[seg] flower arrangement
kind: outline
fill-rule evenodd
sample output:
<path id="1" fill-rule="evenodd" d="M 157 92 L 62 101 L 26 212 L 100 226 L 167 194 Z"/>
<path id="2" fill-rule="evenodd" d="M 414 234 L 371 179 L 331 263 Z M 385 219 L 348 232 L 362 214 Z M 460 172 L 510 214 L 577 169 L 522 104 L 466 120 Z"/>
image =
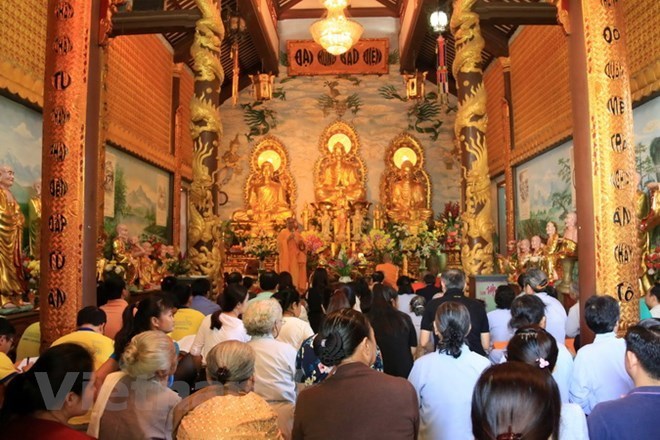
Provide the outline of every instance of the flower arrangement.
<path id="1" fill-rule="evenodd" d="M 340 276 L 340 280 L 345 277 L 350 277 L 355 264 L 355 259 L 349 256 L 343 246 L 336 258 L 329 261 L 329 267 Z"/>
<path id="2" fill-rule="evenodd" d="M 179 253 L 176 257 L 165 260 L 165 266 L 168 273 L 174 276 L 182 276 L 187 275 L 191 272 L 192 267 L 191 263 L 187 257 Z"/>
<path id="3" fill-rule="evenodd" d="M 415 256 L 421 259 L 427 259 L 434 255 L 436 255 L 440 253 L 442 249 L 441 238 L 437 230 L 430 230 L 426 224 L 423 224 L 419 229 L 418 234 L 417 232 L 418 245 L 414 252 Z"/>
<path id="4" fill-rule="evenodd" d="M 38 289 L 40 277 L 40 260 L 34 259 L 26 258 L 23 263 L 24 270 L 29 289 Z"/>
<path id="5" fill-rule="evenodd" d="M 103 270 L 105 274 L 113 273 L 122 277 L 123 279 L 125 276 L 126 272 L 125 268 L 121 265 L 115 260 L 110 260 L 106 262 L 106 263 Z"/>
<path id="6" fill-rule="evenodd" d="M 243 249 L 244 253 L 255 256 L 261 260 L 263 260 L 269 256 L 277 253 L 277 243 L 275 238 L 266 234 L 263 231 L 256 235 L 249 236 L 246 241 Z"/>
<path id="7" fill-rule="evenodd" d="M 647 268 L 647 273 L 652 280 L 656 283 L 660 282 L 660 246 L 656 247 L 644 257 L 644 262 Z"/>
<path id="8" fill-rule="evenodd" d="M 392 251 L 395 247 L 396 243 L 390 234 L 380 229 L 372 229 L 368 234 L 363 236 L 361 242 L 362 249 L 365 253 L 375 255 L 377 260 L 381 260 L 384 254 Z"/>
<path id="9" fill-rule="evenodd" d="M 309 255 L 313 256 L 318 255 L 324 251 L 328 246 L 324 239 L 323 239 L 318 232 L 312 230 L 308 231 L 301 232 L 302 237 L 304 241 L 306 250 Z"/>
<path id="10" fill-rule="evenodd" d="M 445 204 L 444 211 L 438 216 L 438 220 L 436 222 L 437 230 L 443 244 L 444 250 L 455 250 L 459 249 L 461 240 L 460 233 L 461 222 L 460 215 L 460 206 L 458 202 L 449 202 Z"/>

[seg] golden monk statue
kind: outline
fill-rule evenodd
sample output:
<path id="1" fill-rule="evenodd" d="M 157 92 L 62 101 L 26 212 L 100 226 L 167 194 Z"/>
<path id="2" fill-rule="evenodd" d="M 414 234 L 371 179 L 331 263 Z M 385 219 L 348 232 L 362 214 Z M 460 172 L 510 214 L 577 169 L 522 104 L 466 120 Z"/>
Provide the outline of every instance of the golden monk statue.
<path id="1" fill-rule="evenodd" d="M 565 228 L 560 250 L 563 256 L 568 257 L 572 257 L 577 256 L 577 245 L 578 241 L 577 228 L 577 216 L 576 212 L 570 212 L 566 215 L 565 222 Z"/>
<path id="2" fill-rule="evenodd" d="M 546 265 L 543 270 L 547 273 L 550 281 L 556 281 L 559 277 L 558 267 L 559 247 L 561 240 L 557 232 L 557 226 L 552 220 L 546 223 L 546 230 L 547 238 L 546 245 L 544 249 L 546 260 Z"/>
<path id="3" fill-rule="evenodd" d="M 34 193 L 30 199 L 28 207 L 29 241 L 29 248 L 31 257 L 38 259 L 40 258 L 40 239 L 41 217 L 41 188 L 42 190 L 41 180 L 37 180 L 33 185 Z"/>
<path id="4" fill-rule="evenodd" d="M 242 221 L 254 222 L 259 225 L 272 222 L 283 222 L 288 218 L 292 216 L 293 212 L 290 207 L 286 193 L 282 183 L 274 179 L 274 168 L 272 163 L 265 161 L 260 168 L 260 175 L 250 183 L 251 187 L 248 188 L 247 209 L 236 211 L 233 216 L 233 220 Z"/>
<path id="5" fill-rule="evenodd" d="M 410 224 L 418 223 L 428 221 L 432 216 L 432 212 L 428 207 L 429 203 L 427 195 L 428 191 L 424 184 L 415 175 L 414 165 L 411 162 L 406 160 L 401 164 L 401 168 L 395 181 L 391 184 L 390 188 L 389 197 L 386 202 L 387 212 L 390 219 L 397 223 Z"/>
<path id="6" fill-rule="evenodd" d="M 126 282 L 128 286 L 133 285 L 137 276 L 137 270 L 135 258 L 133 257 L 132 248 L 136 240 L 131 240 L 128 235 L 129 231 L 127 226 L 124 224 L 118 224 L 116 228 L 117 237 L 113 241 L 112 245 L 113 253 L 113 259 L 119 264 L 124 267 L 126 275 Z"/>
<path id="7" fill-rule="evenodd" d="M 18 203 L 10 191 L 15 179 L 14 171 L 9 165 L 2 165 L 0 169 L 0 300 L 1 306 L 6 308 L 18 306 L 22 303 L 20 296 L 26 291 L 26 287 L 22 263 L 21 247 L 24 218 Z"/>
<path id="8" fill-rule="evenodd" d="M 337 205 L 339 200 L 343 199 L 347 201 L 357 201 L 365 199 L 365 190 L 362 182 L 361 169 L 357 159 L 353 158 L 347 157 L 342 143 L 338 142 L 333 146 L 331 155 L 321 163 L 321 169 L 320 178 L 315 191 L 316 200 L 320 202 L 325 201 Z"/>

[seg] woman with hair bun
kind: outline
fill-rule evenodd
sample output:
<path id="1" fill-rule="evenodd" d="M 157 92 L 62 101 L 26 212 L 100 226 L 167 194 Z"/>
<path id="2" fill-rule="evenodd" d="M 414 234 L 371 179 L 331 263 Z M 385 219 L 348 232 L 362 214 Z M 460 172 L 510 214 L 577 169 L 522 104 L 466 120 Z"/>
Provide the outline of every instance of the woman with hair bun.
<path id="1" fill-rule="evenodd" d="M 319 333 L 314 341 L 314 347 L 324 365 L 335 367 L 333 374 L 321 383 L 302 391 L 297 400 L 294 419 L 293 439 L 377 438 L 381 440 L 394 439 L 417 439 L 419 420 L 418 402 L 414 390 L 406 380 L 377 372 L 369 368 L 376 358 L 376 345 L 374 333 L 366 317 L 353 309 L 343 309 L 327 315 Z"/>
<path id="2" fill-rule="evenodd" d="M 253 392 L 254 388 L 255 352 L 247 343 L 231 340 L 219 343 L 207 354 L 206 378 L 212 385 L 204 388 L 180 402 L 175 408 L 173 417 L 175 437 L 180 440 L 195 439 L 225 439 L 234 438 L 267 439 L 281 439 L 277 416 L 265 400 Z"/>
<path id="3" fill-rule="evenodd" d="M 120 361 L 121 371 L 108 375 L 101 389 L 93 408 L 91 421 L 87 433 L 99 439 L 145 439 L 149 438 L 172 439 L 172 410 L 181 399 L 177 393 L 168 388 L 168 378 L 176 368 L 176 358 L 175 349 L 171 339 L 164 332 L 151 330 L 135 335 L 125 348 Z"/>
<path id="4" fill-rule="evenodd" d="M 530 325 L 519 328 L 508 344 L 507 351 L 507 357 L 508 361 L 522 362 L 537 368 L 552 377 L 557 362 L 559 350 L 555 338 L 544 329 L 536 325 Z M 582 409 L 578 404 L 570 403 L 561 403 L 559 434 L 559 440 L 589 440 L 586 418 Z"/>
<path id="5" fill-rule="evenodd" d="M 427 354 L 416 361 L 408 379 L 414 387 L 419 398 L 421 421 L 420 437 L 424 439 L 472 439 L 472 428 L 470 419 L 471 397 L 474 386 L 482 372 L 490 366 L 488 359 L 470 350 L 465 340 L 470 330 L 470 316 L 466 307 L 459 302 L 450 301 L 440 304 L 437 310 L 433 327 L 438 338 L 438 348 L 436 352 Z"/>
<path id="6" fill-rule="evenodd" d="M 476 384 L 472 397 L 472 407 L 471 414 L 474 439 L 479 440 L 558 440 L 560 408 L 561 403 L 558 389 L 551 375 L 543 373 L 536 367 L 520 362 L 508 362 L 492 366 L 483 373 Z"/>

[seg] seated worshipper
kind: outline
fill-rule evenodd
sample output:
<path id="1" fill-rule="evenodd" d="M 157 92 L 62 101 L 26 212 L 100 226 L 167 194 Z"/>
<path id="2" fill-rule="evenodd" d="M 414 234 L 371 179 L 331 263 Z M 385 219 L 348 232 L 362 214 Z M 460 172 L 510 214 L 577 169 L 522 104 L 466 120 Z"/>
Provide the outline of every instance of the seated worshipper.
<path id="1" fill-rule="evenodd" d="M 197 310 L 204 315 L 207 316 L 221 309 L 220 306 L 208 298 L 209 293 L 211 290 L 211 282 L 206 278 L 201 278 L 193 281 L 191 285 L 192 293 L 193 299 L 192 297 L 191 309 Z"/>
<path id="2" fill-rule="evenodd" d="M 113 340 L 122 325 L 122 315 L 128 304 L 126 300 L 128 293 L 125 280 L 118 275 L 106 274 L 101 286 L 104 293 L 105 299 L 108 301 L 100 307 L 106 314 L 105 336 Z"/>
<path id="3" fill-rule="evenodd" d="M 174 291 L 174 287 L 178 284 L 176 277 L 172 276 L 165 276 L 161 282 L 161 291 L 163 292 L 167 292 L 171 293 Z"/>
<path id="4" fill-rule="evenodd" d="M 373 289 L 373 285 L 381 283 L 383 283 L 385 279 L 385 276 L 383 272 L 379 270 L 376 270 L 371 276 L 371 286 Z"/>
<path id="5" fill-rule="evenodd" d="M 383 258 L 383 263 L 379 264 L 374 269 L 383 273 L 384 275 L 384 279 L 382 282 L 386 283 L 395 288 L 396 287 L 396 283 L 399 277 L 399 268 L 393 264 L 392 259 L 390 254 L 385 254 Z"/>
<path id="6" fill-rule="evenodd" d="M 254 350 L 256 355 L 254 376 L 255 380 L 254 391 L 260 396 L 265 399 L 278 415 L 278 425 L 286 438 L 291 433 L 293 417 L 293 409 L 296 402 L 295 367 L 296 351 L 289 344 L 276 340 L 282 325 L 282 308 L 274 298 L 250 302 L 243 316 L 243 322 L 248 333 L 252 338 L 249 344 Z"/>
<path id="7" fill-rule="evenodd" d="M 483 356 L 487 356 L 486 352 L 490 347 L 490 337 L 488 320 L 484 304 L 476 299 L 469 298 L 464 295 L 465 284 L 465 275 L 463 271 L 455 269 L 451 269 L 444 272 L 441 276 L 442 291 L 445 292 L 442 297 L 434 299 L 426 304 L 425 312 L 422 319 L 419 346 L 426 351 L 433 352 L 434 342 L 433 335 L 434 337 L 434 325 L 437 309 L 443 302 L 452 301 L 458 302 L 466 306 L 470 314 L 471 327 L 467 338 L 467 342 L 469 349 Z"/>
<path id="8" fill-rule="evenodd" d="M 175 407 L 173 415 L 174 423 L 174 435 L 178 440 L 207 439 L 282 439 L 277 422 L 277 416 L 265 400 L 253 392 L 254 386 L 255 352 L 248 344 L 237 341 L 225 341 L 216 345 L 208 354 L 206 371 L 207 379 L 212 384 L 186 398 Z"/>
<path id="9" fill-rule="evenodd" d="M 507 360 L 522 362 L 537 368 L 551 376 L 556 364 L 558 353 L 557 345 L 554 337 L 545 330 L 537 326 L 524 326 L 518 330 L 509 342 L 507 349 Z M 586 418 L 580 406 L 572 403 L 561 403 L 559 440 L 589 440 Z"/>
<path id="10" fill-rule="evenodd" d="M 649 309 L 650 313 L 653 318 L 660 318 L 660 285 L 656 284 L 646 295 L 644 298 L 646 304 Z"/>
<path id="11" fill-rule="evenodd" d="M 658 438 L 657 410 L 660 406 L 660 319 L 647 319 L 628 329 L 625 337 L 626 347 L 626 369 L 634 382 L 635 388 L 622 398 L 608 401 L 597 404 L 588 418 L 589 433 L 592 439 L 605 440 L 630 440 Z"/>
<path id="12" fill-rule="evenodd" d="M 336 368 L 334 374 L 319 384 L 302 390 L 296 403 L 293 433 L 293 440 L 310 438 L 323 439 L 369 439 L 390 440 L 417 439 L 419 424 L 419 415 L 417 397 L 411 385 L 404 379 L 379 373 L 369 368 L 376 356 L 376 344 L 373 331 L 364 315 L 352 309 L 343 309 L 327 315 L 320 332 L 313 344 L 323 364 Z"/>
<path id="13" fill-rule="evenodd" d="M 438 307 L 434 324 L 435 331 L 438 336 L 438 346 L 437 351 L 423 356 L 416 361 L 408 378 L 417 392 L 421 418 L 420 439 L 472 439 L 472 431 L 470 414 L 472 391 L 480 375 L 491 365 L 488 359 L 470 350 L 466 344 L 466 339 L 470 326 L 470 316 L 466 307 L 458 302 L 448 301 Z"/>
<path id="14" fill-rule="evenodd" d="M 537 368 L 521 362 L 508 362 L 490 367 L 482 374 L 474 388 L 471 415 L 474 439 L 479 440 L 544 440 L 548 439 L 557 440 L 560 423 L 560 399 L 556 384 L 549 375 L 542 372 Z"/>
<path id="15" fill-rule="evenodd" d="M 228 274 L 225 273 L 225 286 L 236 284 L 237 285 L 242 283 L 243 281 L 243 275 L 239 272 L 232 272 Z"/>
<path id="16" fill-rule="evenodd" d="M 261 292 L 253 298 L 248 301 L 252 302 L 267 299 L 273 296 L 275 292 L 279 282 L 279 275 L 275 272 L 271 270 L 265 270 L 259 277 L 259 285 Z"/>
<path id="17" fill-rule="evenodd" d="M 554 337 L 558 344 L 565 344 L 566 335 L 565 331 L 567 316 L 566 310 L 559 300 L 551 296 L 547 293 L 548 283 L 548 277 L 542 270 L 535 268 L 526 270 L 525 279 L 524 293 L 537 296 L 545 303 L 546 328 Z"/>
<path id="18" fill-rule="evenodd" d="M 94 390 L 93 381 L 89 379 L 93 374 L 93 359 L 89 352 L 78 344 L 66 343 L 47 349 L 26 373 L 16 376 L 8 385 L 5 394 L 5 399 L 0 422 L 2 437 L 8 439 L 35 440 L 50 439 L 65 440 L 84 440 L 93 438 L 83 433 L 67 426 L 67 420 L 86 413 L 92 402 Z"/>
<path id="19" fill-rule="evenodd" d="M 284 342 L 290 345 L 297 351 L 305 340 L 314 334 L 309 323 L 300 318 L 302 308 L 300 295 L 294 287 L 289 287 L 279 291 L 272 297 L 278 301 L 283 311 L 282 326 L 276 338 L 279 341 Z"/>
<path id="20" fill-rule="evenodd" d="M 570 307 L 568 311 L 566 324 L 565 329 L 567 338 L 574 338 L 574 347 L 577 351 L 579 348 L 580 321 L 579 302 L 577 302 L 572 306 Z"/>
<path id="21" fill-rule="evenodd" d="M 192 293 L 191 286 L 187 284 L 177 284 L 173 292 L 177 302 L 176 306 L 177 310 L 174 315 L 174 328 L 170 336 L 173 340 L 178 341 L 187 336 L 196 334 L 202 321 L 204 318 L 204 314 L 191 308 L 192 300 Z"/>
<path id="22" fill-rule="evenodd" d="M 282 290 L 290 288 L 292 289 L 296 289 L 293 283 L 293 279 L 292 274 L 286 271 L 283 271 L 279 273 L 279 280 L 277 290 Z"/>
<path id="23" fill-rule="evenodd" d="M 170 296 L 164 293 L 156 293 L 147 297 L 138 303 L 131 304 L 124 312 L 123 319 L 123 326 L 115 337 L 114 352 L 106 362 L 96 372 L 96 382 L 95 386 L 98 391 L 107 375 L 118 370 L 119 370 L 119 361 L 126 347 L 133 337 L 140 333 L 151 330 L 156 330 L 167 334 L 173 330 L 174 324 L 174 304 Z M 172 342 L 178 355 L 178 343 Z"/>
<path id="24" fill-rule="evenodd" d="M 417 345 L 417 340 L 415 328 L 409 316 L 396 308 L 396 302 L 397 292 L 391 287 L 387 285 L 376 285 L 373 294 L 374 298 L 372 306 L 367 316 L 373 329 L 378 346 L 381 350 L 383 358 L 384 372 L 391 375 L 407 378 L 413 365 L 413 353 Z"/>
<path id="25" fill-rule="evenodd" d="M 522 327 L 530 325 L 537 325 L 544 328 L 546 323 L 545 312 L 546 308 L 541 299 L 535 295 L 521 295 L 514 299 L 511 306 L 511 310 L 512 318 L 509 325 L 515 331 Z M 569 388 L 572 372 L 573 374 L 573 360 L 572 356 L 564 344 L 557 342 L 558 352 L 558 356 L 556 366 L 552 371 L 552 375 L 558 386 L 562 403 L 568 403 L 569 399 Z"/>
<path id="26" fill-rule="evenodd" d="M 322 320 L 324 315 L 323 306 L 326 302 L 326 298 L 329 298 L 332 293 L 330 286 L 328 274 L 327 270 L 322 267 L 318 267 L 313 273 L 311 277 L 310 287 L 307 293 L 307 298 L 309 309 L 308 315 L 310 326 L 314 332 L 318 332 Z"/>
<path id="27" fill-rule="evenodd" d="M 352 309 L 366 313 L 370 304 L 372 300 L 372 294 L 367 277 L 359 276 L 347 285 L 354 291 L 355 297 L 355 304 Z M 362 309 L 362 303 L 365 302 L 365 306 L 368 307 L 366 311 Z"/>
<path id="28" fill-rule="evenodd" d="M 330 373 L 334 370 L 334 367 L 324 365 L 315 351 L 314 346 L 314 340 L 318 334 L 315 334 L 304 341 L 297 354 L 296 361 L 296 381 L 308 385 L 319 383 L 327 378 Z M 332 294 L 326 311 L 328 315 L 338 310 L 351 308 L 348 300 L 343 290 L 339 289 Z M 378 371 L 383 371 L 383 363 L 380 349 L 377 347 L 376 359 L 370 367 Z"/>
<path id="29" fill-rule="evenodd" d="M 41 334 L 40 323 L 37 321 L 28 326 L 23 333 L 16 347 L 16 360 L 21 361 L 27 358 L 27 364 L 32 363 L 30 358 L 36 358 L 39 356 L 41 341 Z"/>
<path id="30" fill-rule="evenodd" d="M 229 340 L 236 340 L 247 343 L 250 339 L 240 317 L 247 306 L 247 290 L 241 285 L 232 284 L 225 287 L 223 292 L 218 299 L 221 309 L 207 316 L 203 319 L 190 350 L 190 354 L 196 358 L 196 364 L 200 365 L 205 362 L 206 357 L 209 351 L 216 345 L 221 342 Z"/>
<path id="31" fill-rule="evenodd" d="M 492 344 L 493 348 L 489 354 L 491 361 L 498 364 L 502 359 L 504 351 L 502 346 L 506 344 L 512 336 L 513 332 L 509 326 L 511 318 L 511 314 L 510 310 L 511 304 L 516 296 L 511 285 L 502 285 L 497 287 L 494 299 L 497 309 L 487 313 Z"/>
<path id="32" fill-rule="evenodd" d="M 134 336 L 123 352 L 120 365 L 122 370 L 108 375 L 100 390 L 92 411 L 92 418 L 87 433 L 100 440 L 109 439 L 135 440 L 144 439 L 172 439 L 172 410 L 181 399 L 176 392 L 168 388 L 168 378 L 176 371 L 177 360 L 175 350 L 171 340 L 165 333 L 158 331 L 146 331 Z"/>
<path id="33" fill-rule="evenodd" d="M 609 296 L 592 296 L 584 303 L 584 318 L 587 325 L 596 335 L 593 343 L 582 346 L 575 357 L 573 372 L 570 385 L 570 401 L 579 404 L 587 416 L 594 408 L 600 402 L 616 399 L 628 393 L 635 386 L 625 369 L 625 358 L 626 348 L 624 340 L 616 336 L 618 328 L 620 313 L 619 306 L 616 300 Z"/>
<path id="34" fill-rule="evenodd" d="M 410 317 L 414 325 L 418 342 L 419 342 L 421 327 L 421 323 L 424 312 L 425 311 L 426 301 L 423 297 L 419 295 L 415 295 L 410 301 L 406 308 L 404 304 L 404 310 Z"/>
<path id="35" fill-rule="evenodd" d="M 8 354 L 13 347 L 16 334 L 16 330 L 9 320 L 4 318 L 0 318 L 0 384 L 7 384 L 18 372 L 13 362 L 8 356 Z"/>
<path id="36" fill-rule="evenodd" d="M 397 281 L 398 288 L 395 307 L 399 310 L 408 314 L 410 301 L 414 298 L 416 294 L 413 289 L 411 282 L 411 278 L 405 276 L 401 276 Z"/>
<path id="37" fill-rule="evenodd" d="M 436 280 L 436 276 L 431 273 L 426 273 L 423 278 L 423 283 L 424 281 L 425 286 L 415 291 L 416 294 L 424 297 L 427 303 L 431 301 L 436 294 L 440 292 L 440 288 L 435 285 Z"/>

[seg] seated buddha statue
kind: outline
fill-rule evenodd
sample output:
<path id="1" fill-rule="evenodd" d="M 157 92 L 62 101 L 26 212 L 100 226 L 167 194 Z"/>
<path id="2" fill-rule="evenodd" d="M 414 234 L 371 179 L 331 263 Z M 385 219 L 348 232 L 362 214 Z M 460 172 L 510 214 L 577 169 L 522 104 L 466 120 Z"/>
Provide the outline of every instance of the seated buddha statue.
<path id="1" fill-rule="evenodd" d="M 402 164 L 396 180 L 390 185 L 389 199 L 387 202 L 387 214 L 393 221 L 406 224 L 417 223 L 424 221 L 428 221 L 432 216 L 432 211 L 428 209 L 427 190 L 424 184 L 417 179 L 414 173 L 413 164 L 409 161 L 404 161 Z"/>
<path id="2" fill-rule="evenodd" d="M 237 211 L 232 215 L 233 220 L 240 221 L 253 222 L 260 225 L 273 222 L 283 222 L 288 218 L 294 215 L 288 203 L 284 186 L 278 181 L 273 178 L 274 170 L 273 164 L 267 161 L 262 164 L 259 175 L 249 183 L 247 202 L 247 209 Z"/>
<path id="3" fill-rule="evenodd" d="M 347 201 L 357 201 L 365 199 L 365 192 L 360 174 L 360 167 L 356 160 L 352 160 L 346 156 L 344 148 L 340 142 L 335 144 L 330 156 L 322 162 L 322 168 L 318 185 L 315 191 L 316 199 L 318 202 L 326 201 L 336 205 L 339 200 L 343 198 Z"/>

